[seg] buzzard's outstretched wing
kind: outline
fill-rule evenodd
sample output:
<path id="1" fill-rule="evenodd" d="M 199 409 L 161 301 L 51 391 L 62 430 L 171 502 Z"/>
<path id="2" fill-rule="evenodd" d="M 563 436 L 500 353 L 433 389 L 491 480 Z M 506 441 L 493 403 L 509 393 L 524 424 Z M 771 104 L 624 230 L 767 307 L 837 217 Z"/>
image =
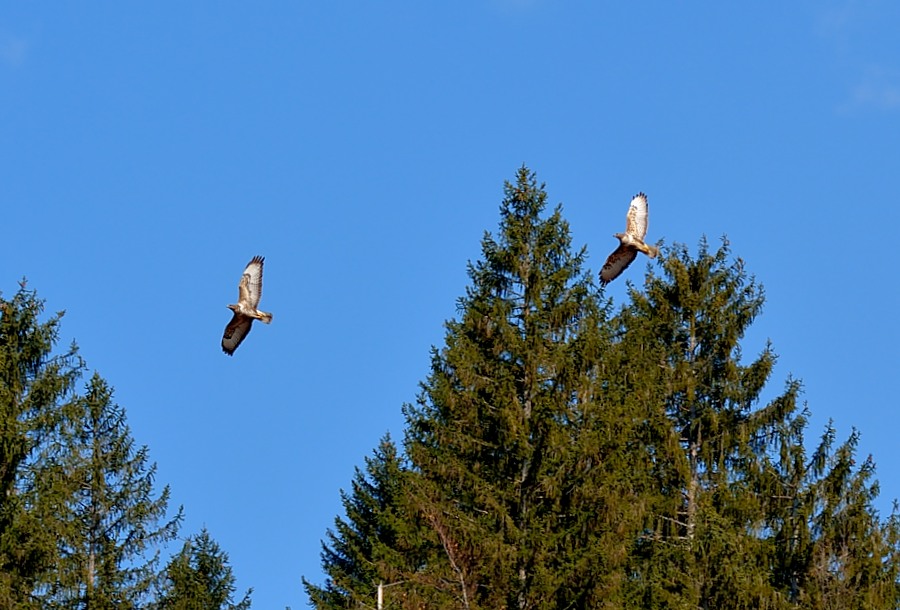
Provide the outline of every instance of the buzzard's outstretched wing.
<path id="1" fill-rule="evenodd" d="M 648 204 L 646 196 L 642 191 L 632 198 L 626 218 L 626 228 L 625 233 L 643 241 L 648 228 Z"/>
<path id="2" fill-rule="evenodd" d="M 235 313 L 225 329 L 221 345 L 224 352 L 229 355 L 233 355 L 234 352 L 251 330 L 253 318 L 237 313 Z"/>
<path id="3" fill-rule="evenodd" d="M 264 257 L 259 256 L 255 256 L 247 265 L 243 273 L 239 286 L 239 302 L 251 309 L 256 309 L 261 299 Z"/>
<path id="4" fill-rule="evenodd" d="M 637 250 L 633 247 L 621 244 L 614 252 L 610 254 L 602 268 L 600 274 L 600 279 L 602 284 L 607 284 L 620 275 L 635 259 L 637 255 Z"/>

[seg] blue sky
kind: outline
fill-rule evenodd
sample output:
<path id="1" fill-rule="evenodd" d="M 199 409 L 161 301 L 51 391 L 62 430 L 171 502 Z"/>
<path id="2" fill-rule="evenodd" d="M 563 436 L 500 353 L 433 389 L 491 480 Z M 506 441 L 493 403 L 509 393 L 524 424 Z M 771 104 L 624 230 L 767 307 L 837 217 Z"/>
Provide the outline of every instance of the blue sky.
<path id="1" fill-rule="evenodd" d="M 766 289 L 768 304 L 744 343 L 749 358 L 770 338 L 780 358 L 769 393 L 779 392 L 788 374 L 801 378 L 813 416 L 811 438 L 832 418 L 842 439 L 859 427 L 862 453 L 876 457 L 884 510 L 900 493 L 896 376 L 900 330 L 894 228 L 900 219 L 900 5 L 889 0 L 758 3 L 750 10 L 723 4 L 562 2 L 538 0 L 487 0 L 480 2 L 68 3 L 2 3 L 0 21 L 0 290 L 9 297 L 25 275 L 53 311 L 65 309 L 62 344 L 76 339 L 87 362 L 113 385 L 138 443 L 147 445 L 175 505 L 186 507 L 185 536 L 205 526 L 230 556 L 241 590 L 253 586 L 255 608 L 306 607 L 300 575 L 321 581 L 318 543 L 340 509 L 339 492 L 386 431 L 402 437 L 401 404 L 414 400 L 428 369 L 430 346 L 443 343 L 443 329 L 467 283 L 466 263 L 479 257 L 482 232 L 496 229 L 503 184 L 523 163 L 534 170 L 571 224 L 574 246 L 587 245 L 595 273 L 614 246 L 630 196 L 643 189 L 651 202 L 650 240 L 695 244 L 725 235 Z M 232 359 L 218 347 L 243 265 L 255 254 L 267 256 L 263 308 L 275 314 L 272 326 L 257 326 Z M 640 284 L 646 268 L 642 259 L 624 277 Z M 627 285 L 620 279 L 606 293 L 621 302 Z"/>

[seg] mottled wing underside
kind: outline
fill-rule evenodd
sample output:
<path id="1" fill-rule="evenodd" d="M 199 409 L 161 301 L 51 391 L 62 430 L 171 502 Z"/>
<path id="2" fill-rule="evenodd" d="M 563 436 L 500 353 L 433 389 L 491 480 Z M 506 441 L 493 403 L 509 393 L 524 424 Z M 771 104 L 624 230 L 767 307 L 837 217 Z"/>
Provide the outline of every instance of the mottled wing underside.
<path id="1" fill-rule="evenodd" d="M 626 216 L 626 228 L 625 233 L 643 241 L 648 228 L 648 204 L 646 195 L 642 192 L 634 196 L 630 204 L 628 212 Z"/>
<path id="2" fill-rule="evenodd" d="M 249 307 L 251 298 L 249 285 L 250 275 L 245 273 L 243 274 L 239 283 L 239 292 L 238 303 L 243 305 Z"/>
<path id="3" fill-rule="evenodd" d="M 243 304 L 250 309 L 256 309 L 261 299 L 264 257 L 259 256 L 255 256 L 247 265 L 243 273 L 239 286 L 239 302 Z"/>
<path id="4" fill-rule="evenodd" d="M 246 311 L 255 312 L 261 299 L 264 257 L 254 256 L 244 269 L 239 284 L 239 296 L 236 311 L 225 329 L 222 340 L 222 350 L 231 356 L 251 330 L 252 324 L 254 318 L 240 313 Z M 271 321 L 271 315 L 267 316 L 266 322 Z M 234 310 L 234 306 L 229 306 Z"/>
<path id="5" fill-rule="evenodd" d="M 234 352 L 251 330 L 253 319 L 238 313 L 235 313 L 225 329 L 222 341 L 222 350 L 229 355 L 233 355 Z"/>
<path id="6" fill-rule="evenodd" d="M 633 247 L 621 244 L 614 252 L 610 254 L 602 268 L 600 274 L 600 279 L 603 284 L 609 283 L 618 276 L 634 261 L 637 256 L 637 250 Z"/>

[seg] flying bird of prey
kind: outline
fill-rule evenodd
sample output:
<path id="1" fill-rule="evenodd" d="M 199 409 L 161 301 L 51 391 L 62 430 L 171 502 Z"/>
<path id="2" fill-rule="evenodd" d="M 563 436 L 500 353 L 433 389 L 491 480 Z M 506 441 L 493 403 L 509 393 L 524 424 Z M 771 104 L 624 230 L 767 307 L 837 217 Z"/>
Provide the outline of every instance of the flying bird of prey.
<path id="1" fill-rule="evenodd" d="M 255 256 L 247 265 L 243 272 L 239 285 L 239 292 L 238 303 L 226 305 L 235 313 L 225 329 L 222 341 L 222 350 L 231 356 L 250 331 L 253 320 L 257 319 L 267 324 L 271 323 L 273 317 L 271 313 L 264 312 L 257 309 L 261 297 L 264 257 Z"/>
<path id="2" fill-rule="evenodd" d="M 649 216 L 647 198 L 645 194 L 641 192 L 634 196 L 630 204 L 626 217 L 626 228 L 624 233 L 617 233 L 613 235 L 621 242 L 617 249 L 609 255 L 600 273 L 601 283 L 605 285 L 620 275 L 635 259 L 639 250 L 654 259 L 659 251 L 657 247 L 645 244 L 643 240 L 647 232 Z"/>

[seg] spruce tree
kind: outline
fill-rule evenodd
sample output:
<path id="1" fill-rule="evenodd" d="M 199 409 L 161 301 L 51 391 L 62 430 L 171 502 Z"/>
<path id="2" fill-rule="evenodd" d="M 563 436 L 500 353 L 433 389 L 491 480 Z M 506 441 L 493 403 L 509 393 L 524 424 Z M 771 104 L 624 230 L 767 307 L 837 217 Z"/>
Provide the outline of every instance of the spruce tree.
<path id="1" fill-rule="evenodd" d="M 482 259 L 468 267 L 471 283 L 459 304 L 459 318 L 448 321 L 444 347 L 433 350 L 431 372 L 415 405 L 407 405 L 403 458 L 387 443 L 355 478 L 352 493 L 343 496 L 346 515 L 328 535 L 322 557 L 328 580 L 323 588 L 306 583 L 312 604 L 319 609 L 372 607 L 379 582 L 393 586 L 384 597 L 384 608 L 768 608 L 897 608 L 898 514 L 882 520 L 873 506 L 878 491 L 871 459 L 855 466 L 855 435 L 836 448 L 830 427 L 813 455 L 806 456 L 803 439 L 807 413 L 798 406 L 800 383 L 790 378 L 773 399 L 762 399 L 777 356 L 767 343 L 750 362 L 743 361 L 741 340 L 764 306 L 764 291 L 725 244 L 713 253 L 704 239 L 696 256 L 680 245 L 666 248 L 641 288 L 630 287 L 629 299 L 615 316 L 583 269 L 584 250 L 572 253 L 568 228 L 558 208 L 546 215 L 546 192 L 525 167 L 505 189 L 498 235 L 485 234 Z"/>
<path id="2" fill-rule="evenodd" d="M 618 451 L 632 422 L 619 408 L 601 409 L 595 402 L 599 357 L 608 341 L 601 326 L 605 311 L 588 273 L 583 270 L 585 250 L 572 251 L 568 227 L 558 208 L 546 215 L 546 191 L 524 166 L 505 188 L 498 236 L 484 235 L 483 259 L 469 266 L 471 284 L 459 304 L 460 318 L 447 323 L 446 346 L 432 352 L 432 367 L 416 405 L 406 405 L 405 466 L 387 452 L 371 463 L 367 480 L 358 474 L 352 495 L 344 499 L 349 521 L 340 520 L 322 556 L 329 579 L 324 589 L 307 585 L 313 604 L 320 608 L 354 607 L 371 601 L 376 581 L 392 584 L 383 607 L 476 608 L 551 608 L 615 600 L 622 583 L 618 574 L 610 578 L 610 566 L 623 564 L 625 556 L 620 550 L 623 533 L 639 526 L 640 509 L 633 497 L 630 468 L 614 471 L 606 463 L 622 467 L 628 450 Z"/>
<path id="3" fill-rule="evenodd" d="M 247 591 L 240 602 L 234 603 L 233 596 L 235 589 L 233 572 L 228 562 L 228 556 L 211 537 L 205 528 L 198 534 L 188 539 L 179 553 L 170 559 L 165 571 L 165 581 L 158 601 L 153 607 L 159 610 L 248 610 L 251 605 L 250 597 L 252 590 Z"/>
<path id="4" fill-rule="evenodd" d="M 727 241 L 713 254 L 704 239 L 695 258 L 682 246 L 671 247 L 661 261 L 662 275 L 649 274 L 643 290 L 631 289 L 631 301 L 614 320 L 620 347 L 645 381 L 655 377 L 645 412 L 649 433 L 643 440 L 653 461 L 656 492 L 646 497 L 650 509 L 644 533 L 638 539 L 629 569 L 632 606 L 644 608 L 896 608 L 898 531 L 895 515 L 882 523 L 872 505 L 877 493 L 870 459 L 854 472 L 855 435 L 838 449 L 833 448 L 834 431 L 829 427 L 814 455 L 807 459 L 803 442 L 807 414 L 798 408 L 799 382 L 789 378 L 782 393 L 763 404 L 760 396 L 770 377 L 776 356 L 768 344 L 749 365 L 742 362 L 741 340 L 764 303 L 762 288 L 747 274 L 740 259 L 731 261 Z"/>
<path id="5" fill-rule="evenodd" d="M 390 435 L 386 435 L 372 456 L 365 458 L 365 470 L 356 469 L 350 492 L 340 492 L 345 518 L 335 518 L 335 528 L 326 533 L 327 543 L 323 543 L 322 564 L 328 578 L 324 586 L 315 585 L 304 578 L 303 582 L 312 604 L 316 608 L 348 608 L 375 606 L 380 584 L 386 608 L 431 606 L 432 598 L 429 592 L 421 593 L 398 585 L 405 585 L 410 575 L 436 560 L 433 547 L 421 537 L 421 523 L 408 508 L 406 497 L 409 478 L 414 476 L 403 462 Z M 404 603 L 395 603 L 400 598 Z"/>
<path id="6" fill-rule="evenodd" d="M 153 548 L 175 537 L 181 517 L 181 509 L 171 520 L 165 520 L 169 495 L 167 485 L 155 496 L 154 483 L 156 467 L 148 464 L 147 446 L 136 448 L 126 422 L 125 411 L 112 401 L 112 390 L 96 372 L 87 385 L 85 395 L 76 400 L 56 443 L 46 454 L 45 461 L 68 485 L 68 494 L 64 501 L 55 503 L 55 520 L 66 526 L 60 532 L 58 543 L 59 556 L 57 562 L 38 591 L 44 607 L 91 610 L 136 608 L 148 600 L 157 579 L 158 550 Z"/>
<path id="7" fill-rule="evenodd" d="M 900 603 L 900 522 L 896 508 L 887 519 L 882 520 L 874 505 L 879 490 L 874 478 L 874 461 L 870 455 L 857 466 L 856 451 L 859 435 L 855 430 L 845 442 L 835 447 L 836 432 L 829 422 L 811 456 L 807 455 L 803 436 L 807 415 L 805 411 L 787 422 L 779 432 L 773 459 L 767 461 L 760 488 L 767 490 L 766 524 L 771 531 L 772 582 L 797 608 L 810 609 L 866 608 L 875 609 L 897 608 Z"/>
<path id="8" fill-rule="evenodd" d="M 827 610 L 848 609 L 894 609 L 900 605 L 900 523 L 896 507 L 886 522 L 880 519 L 874 504 L 879 492 L 879 485 L 873 480 L 875 467 L 872 457 L 868 457 L 855 469 L 858 435 L 855 430 L 846 442 L 831 451 L 834 433 L 830 423 L 815 454 L 826 458 L 827 466 L 820 477 L 810 484 L 815 509 L 810 520 L 812 543 L 800 591 L 796 598 L 802 608 Z"/>
<path id="9" fill-rule="evenodd" d="M 761 522 L 749 481 L 771 431 L 795 407 L 797 384 L 790 385 L 784 394 L 760 408 L 757 403 L 776 359 L 770 347 L 765 346 L 753 363 L 742 364 L 740 340 L 762 308 L 763 290 L 744 272 L 742 262 L 731 263 L 727 244 L 712 254 L 703 241 L 696 259 L 682 245 L 670 249 L 661 261 L 662 275 L 649 274 L 643 292 L 632 288 L 629 303 L 617 319 L 622 349 L 628 352 L 637 376 L 651 374 L 665 391 L 647 404 L 647 419 L 656 423 L 646 447 L 653 455 L 659 493 L 652 499 L 654 509 L 638 553 L 647 560 L 635 573 L 640 575 L 636 581 L 644 607 L 762 607 L 771 601 L 771 591 L 760 582 L 756 561 L 758 539 L 745 526 Z"/>
<path id="10" fill-rule="evenodd" d="M 468 269 L 472 283 L 459 303 L 460 319 L 448 322 L 445 348 L 433 352 L 431 372 L 417 405 L 406 410 L 408 423 L 406 449 L 417 472 L 415 507 L 443 551 L 444 561 L 414 576 L 416 581 L 441 589 L 448 607 L 556 608 L 568 596 L 565 569 L 578 569 L 566 554 L 566 527 L 574 525 L 560 509 L 572 498 L 567 469 L 576 460 L 570 423 L 581 418 L 602 337 L 595 331 L 602 319 L 589 277 L 583 270 L 584 250 L 572 252 L 568 227 L 558 208 L 544 218 L 548 196 L 531 171 L 521 167 L 514 183 L 506 183 L 498 236 L 486 235 L 482 243 L 483 258 Z"/>
<path id="11" fill-rule="evenodd" d="M 50 481 L 37 481 L 31 468 L 37 448 L 56 432 L 62 418 L 62 410 L 71 397 L 74 386 L 82 373 L 83 365 L 74 344 L 65 352 L 54 354 L 63 311 L 41 322 L 44 304 L 23 280 L 17 293 L 10 300 L 0 299 L 0 608 L 29 607 L 36 578 L 52 563 L 55 549 L 54 523 L 44 521 L 34 509 L 36 488 L 49 486 Z"/>

